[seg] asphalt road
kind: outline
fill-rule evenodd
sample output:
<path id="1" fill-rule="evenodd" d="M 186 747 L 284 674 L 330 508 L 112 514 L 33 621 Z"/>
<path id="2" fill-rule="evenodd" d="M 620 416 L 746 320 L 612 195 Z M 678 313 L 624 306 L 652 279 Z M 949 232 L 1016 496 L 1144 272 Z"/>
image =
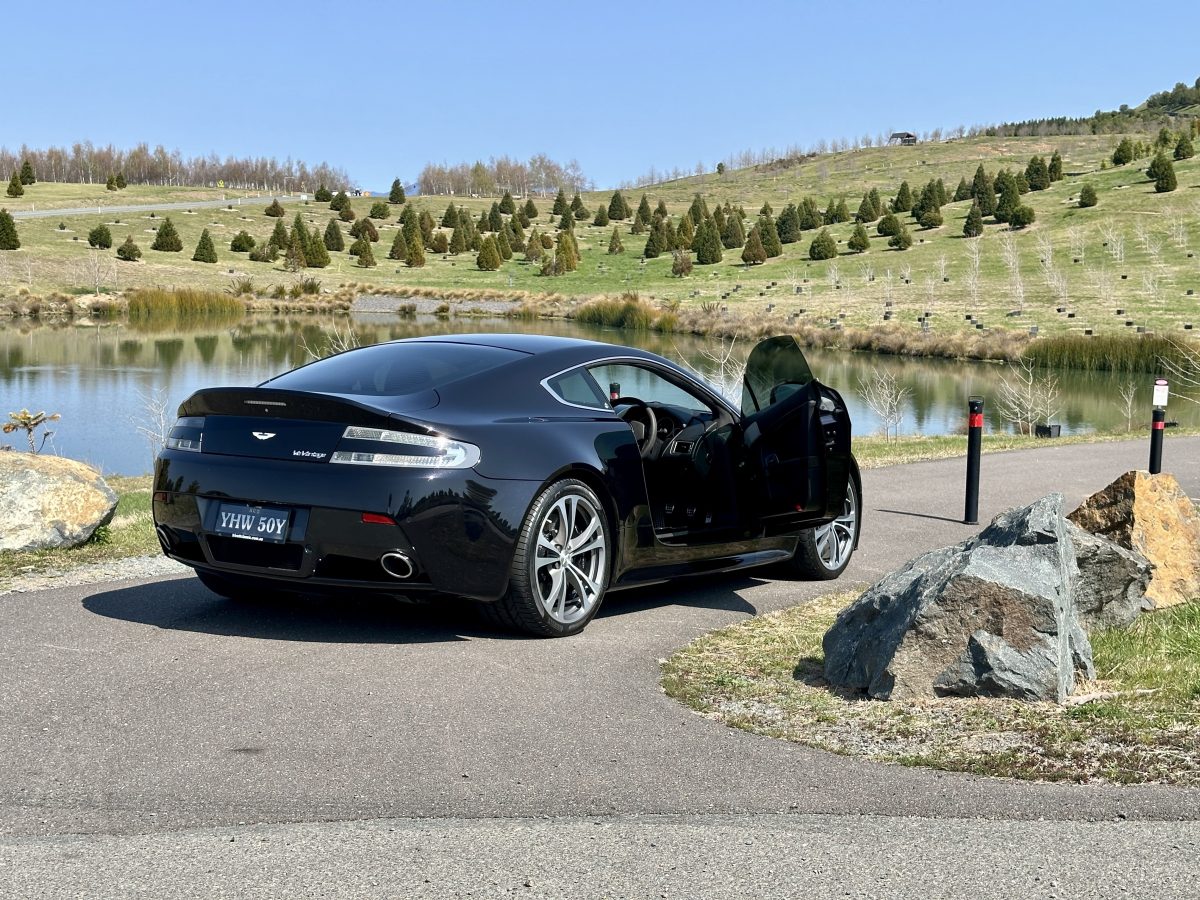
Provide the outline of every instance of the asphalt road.
<path id="1" fill-rule="evenodd" d="M 583 636 L 563 641 L 517 640 L 477 630 L 455 610 L 421 610 L 369 602 L 238 605 L 217 599 L 191 578 L 80 587 L 0 597 L 0 894 L 7 896 L 116 895 L 229 896 L 803 896 L 818 890 L 849 896 L 1193 896 L 1200 871 L 1200 790 L 1028 784 L 863 762 L 728 729 L 678 706 L 658 688 L 659 660 L 706 630 L 818 596 L 828 585 L 775 581 L 750 573 L 612 595 Z M 959 541 L 978 529 L 962 525 L 962 459 L 865 472 L 863 544 L 843 582 L 869 582 L 926 549 Z M 1146 465 L 1147 443 L 1058 446 L 984 457 L 980 519 L 1058 489 L 1072 505 L 1125 470 Z M 1200 439 L 1167 437 L 1163 465 L 1200 497 Z"/>

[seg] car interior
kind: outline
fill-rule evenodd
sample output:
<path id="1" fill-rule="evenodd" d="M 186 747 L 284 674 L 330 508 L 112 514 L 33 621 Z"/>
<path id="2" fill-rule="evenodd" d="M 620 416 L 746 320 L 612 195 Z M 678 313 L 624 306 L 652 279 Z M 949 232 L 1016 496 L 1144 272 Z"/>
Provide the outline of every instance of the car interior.
<path id="1" fill-rule="evenodd" d="M 622 363 L 591 366 L 588 371 L 601 388 L 607 388 L 611 407 L 631 426 L 641 454 L 655 532 L 659 539 L 669 543 L 697 543 L 726 540 L 739 529 L 736 482 L 741 432 L 737 418 L 724 408 L 712 404 L 650 368 Z"/>

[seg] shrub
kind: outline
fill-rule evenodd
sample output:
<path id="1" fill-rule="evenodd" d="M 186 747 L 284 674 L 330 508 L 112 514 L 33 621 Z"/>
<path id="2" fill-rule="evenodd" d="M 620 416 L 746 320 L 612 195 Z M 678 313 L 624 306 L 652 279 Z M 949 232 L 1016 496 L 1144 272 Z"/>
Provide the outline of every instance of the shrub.
<path id="1" fill-rule="evenodd" d="M 439 231 L 433 237 L 431 244 L 431 248 L 435 253 L 444 254 L 448 252 L 449 244 L 448 238 L 444 232 Z M 424 265 L 424 256 L 422 252 L 421 264 Z"/>
<path id="2" fill-rule="evenodd" d="M 114 181 L 118 190 L 123 190 L 128 186 L 123 172 L 116 173 Z"/>
<path id="3" fill-rule="evenodd" d="M 350 201 L 345 192 L 340 190 L 329 202 L 330 209 L 340 212 L 350 206 Z"/>
<path id="4" fill-rule="evenodd" d="M 272 263 L 278 260 L 279 249 L 273 242 L 268 242 L 257 246 L 249 252 L 249 260 L 256 262 Z"/>
<path id="5" fill-rule="evenodd" d="M 923 211 L 919 219 L 919 223 L 923 228 L 928 229 L 939 227 L 943 224 L 944 220 L 941 211 L 935 205 Z"/>
<path id="6" fill-rule="evenodd" d="M 855 226 L 847 245 L 849 250 L 856 253 L 861 253 L 869 249 L 869 236 L 865 227 L 861 222 Z"/>
<path id="7" fill-rule="evenodd" d="M 1023 204 L 1017 206 L 1010 215 L 1008 220 L 1010 227 L 1015 230 L 1026 227 L 1035 221 L 1035 213 L 1032 207 Z"/>
<path id="8" fill-rule="evenodd" d="M 357 256 L 358 266 L 365 268 L 377 266 L 373 253 L 370 240 L 360 240 L 361 246 Z"/>
<path id="9" fill-rule="evenodd" d="M 1133 143 L 1129 138 L 1123 138 L 1114 151 L 1111 158 L 1113 164 L 1118 166 L 1127 164 L 1135 158 Z"/>
<path id="10" fill-rule="evenodd" d="M 1186 133 L 1181 135 L 1174 149 L 1173 158 L 1178 161 L 1189 159 L 1193 157 L 1195 152 L 1192 142 Z"/>
<path id="11" fill-rule="evenodd" d="M 598 207 L 595 217 L 593 221 L 593 225 L 599 227 L 606 227 L 610 221 L 608 210 L 602 203 Z"/>
<path id="12" fill-rule="evenodd" d="M 391 212 L 390 207 L 387 202 L 377 201 L 371 205 L 368 215 L 370 219 L 385 220 L 390 217 Z"/>
<path id="13" fill-rule="evenodd" d="M 675 277 L 684 277 L 691 274 L 693 268 L 693 264 L 690 252 L 682 249 L 673 250 L 672 273 Z"/>
<path id="14" fill-rule="evenodd" d="M 234 252 L 248 252 L 256 246 L 256 240 L 246 231 L 241 229 L 230 242 L 230 250 Z"/>
<path id="15" fill-rule="evenodd" d="M 142 256 L 142 252 L 140 248 L 133 240 L 130 234 L 118 248 L 116 254 L 119 259 L 126 261 L 137 261 Z"/>
<path id="16" fill-rule="evenodd" d="M 891 237 L 898 233 L 901 227 L 899 220 L 894 213 L 888 211 L 880 220 L 876 227 L 877 233 L 881 236 Z"/>
<path id="17" fill-rule="evenodd" d="M 158 230 L 154 241 L 151 246 L 152 250 L 167 252 L 180 252 L 183 248 L 182 241 L 169 217 L 166 217 Z"/>
<path id="18" fill-rule="evenodd" d="M 899 230 L 895 235 L 891 236 L 888 242 L 889 246 L 899 251 L 903 251 L 908 249 L 912 246 L 913 240 L 906 227 L 902 225 Z"/>
<path id="19" fill-rule="evenodd" d="M 332 194 L 323 182 L 322 182 L 317 189 L 314 195 L 315 202 L 327 203 L 334 199 Z"/>
<path id="20" fill-rule="evenodd" d="M 278 199 L 273 199 L 272 203 L 265 209 L 265 215 L 271 217 L 280 218 L 285 215 L 284 207 L 279 203 Z"/>
<path id="21" fill-rule="evenodd" d="M 499 269 L 502 262 L 499 250 L 494 237 L 489 234 L 484 240 L 476 260 L 477 267 L 481 270 L 486 271 L 495 271 Z"/>
<path id="22" fill-rule="evenodd" d="M 351 222 L 353 221 L 358 217 L 351 206 L 347 203 L 339 212 L 339 219 L 344 222 Z"/>
<path id="23" fill-rule="evenodd" d="M 498 205 L 499 212 L 511 215 L 516 212 L 516 207 L 512 195 L 507 189 Z"/>
<path id="24" fill-rule="evenodd" d="M 569 231 L 559 232 L 556 244 L 554 261 L 555 275 L 577 270 L 579 259 L 579 251 L 574 234 Z"/>
<path id="25" fill-rule="evenodd" d="M 838 254 L 836 242 L 828 230 L 823 228 L 810 244 L 809 253 L 810 259 L 817 261 L 835 258 Z"/>
<path id="26" fill-rule="evenodd" d="M 91 247 L 103 249 L 108 249 L 112 247 L 112 237 L 110 231 L 106 225 L 100 224 L 91 230 L 88 235 L 88 242 Z"/>
<path id="27" fill-rule="evenodd" d="M 1095 207 L 1098 203 L 1098 196 L 1095 187 L 1089 183 L 1085 183 L 1080 190 L 1078 205 L 1082 208 L 1086 208 Z"/>
<path id="28" fill-rule="evenodd" d="M 616 255 L 624 252 L 624 248 L 620 237 L 618 226 L 614 226 L 612 230 L 607 252 L 610 255 Z M 534 242 L 531 236 L 530 247 Z M 526 259 L 530 258 L 527 250 Z"/>

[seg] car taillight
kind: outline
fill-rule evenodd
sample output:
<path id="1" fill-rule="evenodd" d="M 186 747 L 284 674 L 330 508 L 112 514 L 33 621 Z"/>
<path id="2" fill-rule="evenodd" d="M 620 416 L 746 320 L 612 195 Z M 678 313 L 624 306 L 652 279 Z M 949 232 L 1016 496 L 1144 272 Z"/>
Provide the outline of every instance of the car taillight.
<path id="1" fill-rule="evenodd" d="M 200 452 L 202 448 L 204 417 L 180 417 L 175 423 L 165 441 L 166 448 L 170 449 Z"/>
<path id="2" fill-rule="evenodd" d="M 337 450 L 332 454 L 330 462 L 348 464 L 447 469 L 462 469 L 474 467 L 480 460 L 480 450 L 475 445 L 434 435 L 427 435 L 354 426 L 349 426 L 343 434 L 343 439 L 348 440 L 392 444 L 402 447 L 420 448 L 420 452 L 400 453 L 371 451 L 365 448 L 361 450 Z"/>

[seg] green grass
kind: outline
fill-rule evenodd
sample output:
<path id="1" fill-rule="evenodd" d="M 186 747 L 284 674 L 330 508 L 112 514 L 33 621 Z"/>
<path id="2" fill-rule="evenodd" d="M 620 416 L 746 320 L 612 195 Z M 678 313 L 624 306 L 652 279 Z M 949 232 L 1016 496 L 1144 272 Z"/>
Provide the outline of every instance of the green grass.
<path id="1" fill-rule="evenodd" d="M 1096 692 L 1099 699 L 1076 706 L 961 698 L 907 702 L 871 702 L 830 689 L 824 682 L 821 640 L 839 610 L 858 596 L 852 592 L 827 596 L 812 603 L 749 620 L 706 635 L 672 656 L 663 666 L 663 685 L 668 695 L 731 726 L 844 754 L 863 754 L 873 759 L 986 775 L 1057 781 L 1200 785 L 1200 602 L 1143 615 L 1129 630 L 1093 634 L 1093 647 L 1099 680 L 1076 693 Z"/>
<path id="2" fill-rule="evenodd" d="M 942 177 L 950 191 L 982 161 L 993 174 L 999 167 L 1023 168 L 1031 154 L 1062 150 L 1067 180 L 1022 198 L 1036 210 L 1037 224 L 1014 235 L 1025 291 L 1023 304 L 1015 298 L 1002 251 L 1003 227 L 989 224 L 982 242 L 979 301 L 972 301 L 966 288 L 967 244 L 960 236 L 967 203 L 948 204 L 943 228 L 923 232 L 910 223 L 916 243 L 907 253 L 891 251 L 875 236 L 869 252 L 817 263 L 806 259 L 811 232 L 769 263 L 746 270 L 733 250 L 716 266 L 699 266 L 684 280 L 671 277 L 669 257 L 640 261 L 644 238 L 628 234 L 629 223 L 620 224 L 627 253 L 611 256 L 606 253 L 611 227 L 577 226 L 582 256 L 579 271 L 554 279 L 516 257 L 496 272 L 479 272 L 470 253 L 447 258 L 429 252 L 425 268 L 410 269 L 385 257 L 397 227 L 395 214 L 379 225 L 378 267 L 363 270 L 344 252 L 316 275 L 332 290 L 349 281 L 369 289 L 455 296 L 503 295 L 537 302 L 542 312 L 568 309 L 573 299 L 636 292 L 648 303 L 677 303 L 680 318 L 698 314 L 704 304 L 729 306 L 731 313 L 770 329 L 782 328 L 793 312 L 799 325 L 828 330 L 829 319 L 839 320 L 848 331 L 880 326 L 889 293 L 896 334 L 919 335 L 918 317 L 929 311 L 932 334 L 951 350 L 965 339 L 996 339 L 996 331 L 1023 336 L 1035 325 L 1041 334 L 1134 334 L 1137 326 L 1160 334 L 1184 336 L 1183 323 L 1200 324 L 1197 296 L 1187 297 L 1189 287 L 1200 295 L 1200 260 L 1173 239 L 1171 223 L 1177 219 L 1200 253 L 1200 157 L 1176 165 L 1180 189 L 1158 196 L 1143 175 L 1145 160 L 1120 168 L 1099 169 L 1117 136 L 1076 136 L 1057 139 L 989 138 L 828 154 L 788 168 L 756 168 L 684 179 L 646 190 L 652 204 L 663 198 L 674 215 L 681 215 L 698 190 L 712 203 L 728 200 L 743 205 L 752 219 L 765 199 L 779 212 L 786 203 L 813 194 L 822 205 L 843 194 L 853 212 L 865 189 L 874 186 L 888 199 L 905 178 L 916 191 L 929 178 Z M 113 263 L 102 281 L 106 289 L 179 285 L 223 291 L 237 278 L 252 277 L 263 296 L 297 281 L 278 264 L 254 263 L 228 249 L 228 240 L 242 227 L 263 241 L 276 221 L 262 214 L 266 203 L 255 200 L 234 207 L 171 214 L 185 247 L 181 254 L 149 251 L 156 222 L 148 213 L 128 214 L 111 228 L 115 247 L 130 233 L 145 251 L 141 263 Z M 63 219 L 68 229 L 60 232 L 57 219 L 18 221 L 23 250 L 0 255 L 0 292 L 89 291 L 95 284 L 86 267 L 86 232 L 106 216 L 88 215 Z M 323 204 L 287 203 L 285 224 L 299 211 L 311 227 L 323 230 L 333 213 Z M 214 265 L 189 260 L 202 227 L 211 231 L 220 261 Z M 1100 226 L 1110 222 L 1125 238 L 1125 261 L 1110 258 Z M 1100 205 L 1080 211 L 1072 200 L 1085 180 L 1100 191 Z M 423 197 L 412 200 L 439 220 L 451 197 Z M 1043 277 L 1039 237 L 1049 242 L 1057 287 Z M 552 227 L 549 198 L 537 198 L 539 231 Z M 46 190 L 65 202 L 70 186 L 38 184 L 22 200 Z M 477 216 L 494 198 L 452 198 Z M 585 195 L 589 208 L 609 200 L 608 191 Z M 360 217 L 379 198 L 352 199 Z M 852 225 L 832 226 L 835 239 L 846 241 Z M 96 192 L 76 186 L 77 200 Z M 625 192 L 635 207 L 642 191 Z M 1072 229 L 1079 229 L 1078 247 L 1073 246 Z"/>
<path id="3" fill-rule="evenodd" d="M 120 498 L 111 523 L 93 536 L 92 540 L 79 547 L 67 550 L 48 550 L 29 552 L 0 552 L 0 590 L 6 589 L 8 582 L 15 577 L 42 572 L 51 569 L 68 569 L 88 564 L 110 561 L 135 556 L 159 553 L 159 547 L 153 528 L 151 516 L 151 476 L 134 477 L 112 476 L 105 479 Z"/>

